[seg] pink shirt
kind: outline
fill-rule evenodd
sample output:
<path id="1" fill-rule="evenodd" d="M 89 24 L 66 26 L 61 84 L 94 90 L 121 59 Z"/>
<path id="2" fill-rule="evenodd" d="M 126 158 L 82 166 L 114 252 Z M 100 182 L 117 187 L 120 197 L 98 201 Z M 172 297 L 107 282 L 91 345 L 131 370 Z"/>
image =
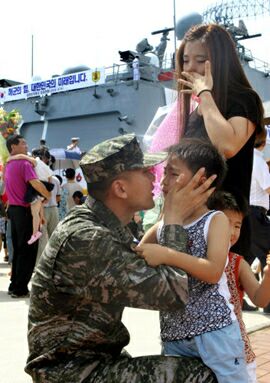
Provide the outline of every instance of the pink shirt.
<path id="1" fill-rule="evenodd" d="M 30 180 L 38 179 L 32 164 L 26 160 L 12 160 L 6 164 L 5 173 L 5 184 L 6 192 L 8 199 L 10 205 L 24 206 L 26 207 L 30 205 L 24 201 L 24 197 L 27 189 L 27 185 Z"/>

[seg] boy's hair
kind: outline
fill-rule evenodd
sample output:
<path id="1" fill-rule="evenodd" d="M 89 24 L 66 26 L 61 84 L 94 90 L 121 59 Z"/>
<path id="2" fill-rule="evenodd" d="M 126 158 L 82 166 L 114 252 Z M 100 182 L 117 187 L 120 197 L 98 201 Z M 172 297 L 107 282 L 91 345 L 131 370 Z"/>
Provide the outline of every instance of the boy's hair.
<path id="1" fill-rule="evenodd" d="M 218 188 L 222 183 L 226 175 L 227 167 L 225 159 L 220 153 L 216 147 L 208 141 L 195 138 L 182 138 L 179 144 L 171 146 L 168 150 L 170 156 L 174 155 L 180 160 L 184 162 L 190 171 L 194 174 L 201 168 L 204 167 L 205 169 L 205 174 L 207 178 L 214 174 L 218 175 L 217 176 L 212 185 Z"/>
<path id="2" fill-rule="evenodd" d="M 65 172 L 65 175 L 67 179 L 71 180 L 75 178 L 75 174 L 76 174 L 74 169 L 72 168 L 67 168 Z"/>
<path id="3" fill-rule="evenodd" d="M 18 145 L 20 143 L 20 139 L 23 139 L 24 137 L 22 135 L 16 134 L 11 136 L 7 139 L 6 144 L 6 146 L 10 154 L 12 150 L 12 145 Z"/>
<path id="4" fill-rule="evenodd" d="M 235 191 L 232 193 L 224 191 L 217 191 L 211 195 L 207 202 L 207 205 L 209 209 L 219 210 L 221 211 L 228 210 L 240 213 L 245 217 L 248 213 L 248 205 L 247 201 L 243 195 L 238 192 Z"/>
<path id="5" fill-rule="evenodd" d="M 72 196 L 73 199 L 77 198 L 81 199 L 83 197 L 83 193 L 80 191 L 78 190 L 74 192 Z"/>

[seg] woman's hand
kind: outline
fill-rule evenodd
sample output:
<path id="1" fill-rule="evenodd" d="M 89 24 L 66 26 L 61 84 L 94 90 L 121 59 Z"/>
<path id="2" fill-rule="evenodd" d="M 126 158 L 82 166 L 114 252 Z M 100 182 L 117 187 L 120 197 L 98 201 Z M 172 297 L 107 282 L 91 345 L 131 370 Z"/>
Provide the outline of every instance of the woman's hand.
<path id="1" fill-rule="evenodd" d="M 185 86 L 185 89 L 181 89 L 181 93 L 193 94 L 197 97 L 203 90 L 207 90 L 211 91 L 213 87 L 213 80 L 211 72 L 211 66 L 210 61 L 207 60 L 205 63 L 205 72 L 204 76 L 199 74 L 195 72 L 183 72 L 181 73 L 184 78 L 185 76 L 185 79 L 179 79 L 178 82 Z"/>

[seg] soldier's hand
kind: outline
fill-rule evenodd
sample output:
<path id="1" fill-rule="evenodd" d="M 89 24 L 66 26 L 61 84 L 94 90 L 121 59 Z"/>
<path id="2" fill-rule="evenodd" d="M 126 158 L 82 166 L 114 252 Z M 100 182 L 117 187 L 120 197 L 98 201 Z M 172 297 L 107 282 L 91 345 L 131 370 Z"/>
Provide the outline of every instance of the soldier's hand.
<path id="1" fill-rule="evenodd" d="M 205 175 L 205 169 L 201 167 L 197 172 L 185 186 L 185 179 L 183 173 L 179 176 L 177 181 L 171 189 L 166 196 L 165 200 L 164 209 L 164 224 L 177 224 L 182 225 L 185 219 L 192 214 L 194 210 L 206 203 L 207 200 L 216 188 L 210 186 L 216 177 L 216 175 L 212 175 L 207 179 L 202 182 L 202 180 Z"/>

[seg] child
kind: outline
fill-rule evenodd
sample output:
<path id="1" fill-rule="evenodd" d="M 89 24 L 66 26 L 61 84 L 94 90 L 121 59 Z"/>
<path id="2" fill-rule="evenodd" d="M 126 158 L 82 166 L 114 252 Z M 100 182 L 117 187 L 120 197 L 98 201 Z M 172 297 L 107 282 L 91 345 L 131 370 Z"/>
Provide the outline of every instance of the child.
<path id="1" fill-rule="evenodd" d="M 217 211 L 210 211 L 206 205 L 195 208 L 193 213 L 183 222 L 183 226 L 186 230 L 188 242 L 186 254 L 182 252 L 155 244 L 150 244 L 145 242 L 152 242 L 155 235 L 159 238 L 160 233 L 165 222 L 161 222 L 154 226 L 145 236 L 141 243 L 137 248 L 138 253 L 152 266 L 163 264 L 180 268 L 188 272 L 189 299 L 184 311 L 160 313 L 161 335 L 165 355 L 201 357 L 204 363 L 213 370 L 216 375 L 218 382 L 227 383 L 247 383 L 247 371 L 244 359 L 244 347 L 238 323 L 232 307 L 229 301 L 230 297 L 225 272 L 225 266 L 229 249 L 230 229 L 228 220 L 224 213 Z M 161 183 L 166 205 L 166 196 L 181 174 L 184 186 L 201 167 L 205 167 L 205 177 L 202 177 L 201 183 L 212 174 L 216 174 L 216 186 L 220 186 L 225 174 L 225 161 L 214 146 L 209 142 L 196 139 L 183 139 L 179 144 L 169 148 L 169 155 L 163 178 Z"/>
<path id="2" fill-rule="evenodd" d="M 41 223 L 45 221 L 43 209 L 43 204 L 44 199 L 29 183 L 26 193 L 25 198 L 25 202 L 30 203 L 33 220 L 33 232 L 31 237 L 27 243 L 30 245 L 36 241 L 41 237 L 42 233 L 40 230 L 41 226 Z M 45 155 L 45 151 L 41 149 L 42 150 L 34 150 L 32 153 L 35 158 L 27 155 L 21 154 L 14 155 L 9 157 L 7 161 L 24 159 L 30 161 L 35 169 L 35 170 L 40 181 L 42 181 L 46 187 L 48 191 L 52 190 L 54 186 L 50 181 L 50 178 L 53 174 L 52 170 L 39 158 L 39 154 L 41 156 Z"/>
<path id="3" fill-rule="evenodd" d="M 85 201 L 86 198 L 85 197 L 81 191 L 78 190 L 74 192 L 72 196 L 73 200 L 76 206 L 77 205 L 82 205 Z"/>
<path id="4" fill-rule="evenodd" d="M 248 383 L 256 383 L 256 368 L 255 355 L 251 347 L 242 316 L 242 312 L 243 296 L 245 291 L 252 302 L 259 307 L 265 307 L 270 301 L 270 255 L 267 256 L 267 264 L 264 269 L 264 275 L 261 284 L 257 280 L 249 265 L 242 256 L 229 251 L 229 263 L 226 269 L 227 278 L 235 313 L 239 322 L 242 336 L 245 343 L 245 354 L 249 378 Z M 231 236 L 230 245 L 233 246 L 237 241 L 239 237 L 243 219 L 247 213 L 247 205 L 243 198 L 238 194 L 233 195 L 227 192 L 217 192 L 209 201 L 208 206 L 223 211 L 230 221 L 231 231 Z"/>

